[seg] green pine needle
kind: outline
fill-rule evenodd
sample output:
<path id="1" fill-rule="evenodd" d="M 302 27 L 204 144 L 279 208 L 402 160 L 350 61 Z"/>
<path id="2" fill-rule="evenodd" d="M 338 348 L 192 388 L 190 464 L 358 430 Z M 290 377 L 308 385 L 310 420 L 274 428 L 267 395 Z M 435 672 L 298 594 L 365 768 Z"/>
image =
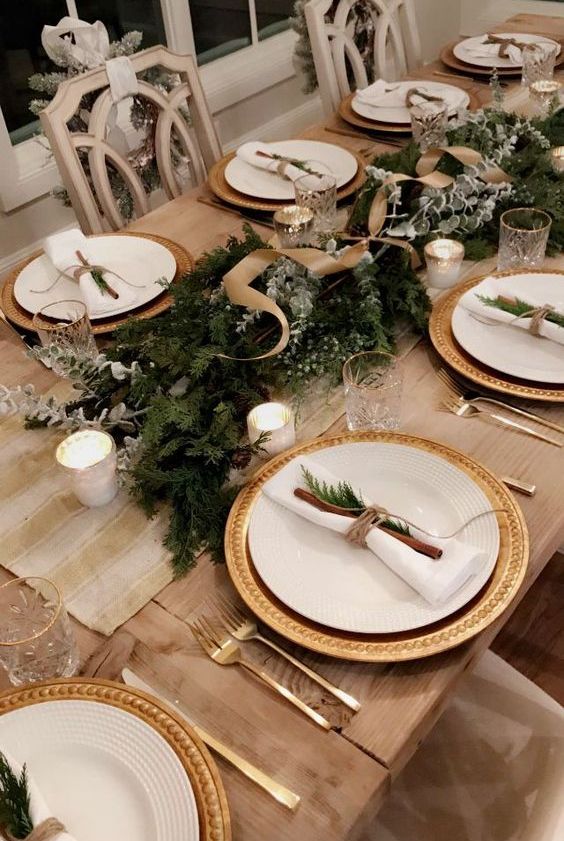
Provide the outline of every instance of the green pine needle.
<path id="1" fill-rule="evenodd" d="M 19 777 L 14 774 L 8 761 L 4 754 L 0 752 L 0 827 L 8 831 L 14 838 L 24 839 L 34 830 L 30 815 L 30 798 L 28 788 L 27 772 L 25 764 Z"/>
<path id="2" fill-rule="evenodd" d="M 336 485 L 329 485 L 326 481 L 321 482 L 306 468 L 302 465 L 302 473 L 308 489 L 316 498 L 323 502 L 350 510 L 356 510 L 360 514 L 367 508 L 361 495 L 357 495 L 349 482 L 340 482 Z M 390 519 L 384 519 L 380 525 L 404 535 L 409 536 L 410 532 L 408 527 L 401 522 Z"/>
<path id="3" fill-rule="evenodd" d="M 535 306 L 517 298 L 513 304 L 499 298 L 500 297 L 492 298 L 481 295 L 476 296 L 487 306 L 501 310 L 517 317 L 522 317 L 536 309 Z M 547 313 L 546 320 L 559 326 L 564 328 L 564 315 L 557 313 Z"/>
<path id="4" fill-rule="evenodd" d="M 328 485 L 325 481 L 321 482 L 306 468 L 302 466 L 302 472 L 304 479 L 309 491 L 319 500 L 332 505 L 351 510 L 356 510 L 360 513 L 365 510 L 366 506 L 361 497 L 356 495 L 351 485 L 347 482 L 339 482 L 337 486 L 332 485 Z"/>
<path id="5" fill-rule="evenodd" d="M 91 270 L 91 275 L 94 281 L 100 290 L 104 294 L 108 294 L 108 285 L 101 271 L 95 270 Z"/>

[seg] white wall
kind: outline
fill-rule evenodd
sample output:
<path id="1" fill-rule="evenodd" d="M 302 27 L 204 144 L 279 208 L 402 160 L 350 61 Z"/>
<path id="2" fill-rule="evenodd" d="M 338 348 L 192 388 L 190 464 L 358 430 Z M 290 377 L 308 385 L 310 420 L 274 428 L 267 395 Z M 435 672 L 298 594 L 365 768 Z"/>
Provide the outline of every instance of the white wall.
<path id="1" fill-rule="evenodd" d="M 461 0 L 461 33 L 467 35 L 480 34 L 493 25 L 502 22 L 510 17 L 523 12 L 564 17 L 564 3 L 550 0 L 495 0 Z M 451 0 L 444 0 L 445 5 L 450 4 Z"/>
<path id="2" fill-rule="evenodd" d="M 437 57 L 440 48 L 445 44 L 453 40 L 458 36 L 460 29 L 460 0 L 414 0 L 416 13 L 422 45 L 423 59 L 429 61 Z"/>

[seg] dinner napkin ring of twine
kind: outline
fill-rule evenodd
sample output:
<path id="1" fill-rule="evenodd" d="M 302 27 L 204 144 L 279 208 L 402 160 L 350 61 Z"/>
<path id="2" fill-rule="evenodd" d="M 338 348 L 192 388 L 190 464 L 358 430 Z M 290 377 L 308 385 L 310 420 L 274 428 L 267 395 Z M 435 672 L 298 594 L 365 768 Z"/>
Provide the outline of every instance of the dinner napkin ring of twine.
<path id="1" fill-rule="evenodd" d="M 55 838 L 60 834 L 66 832 L 65 826 L 55 817 L 49 817 L 35 827 L 29 835 L 27 835 L 25 841 L 50 841 Z M 8 841 L 16 841 L 18 840 L 7 831 Z"/>
<path id="2" fill-rule="evenodd" d="M 442 540 L 447 540 L 455 537 L 469 525 L 485 516 L 500 513 L 509 513 L 507 508 L 496 508 L 483 511 L 471 517 L 450 534 L 441 535 L 427 531 L 419 525 L 415 524 L 403 516 L 392 513 L 383 508 L 376 506 L 367 506 L 344 534 L 346 540 L 362 548 L 366 548 L 366 538 L 372 527 L 380 525 L 385 519 L 393 519 L 398 520 L 410 527 L 415 529 L 429 537 Z"/>

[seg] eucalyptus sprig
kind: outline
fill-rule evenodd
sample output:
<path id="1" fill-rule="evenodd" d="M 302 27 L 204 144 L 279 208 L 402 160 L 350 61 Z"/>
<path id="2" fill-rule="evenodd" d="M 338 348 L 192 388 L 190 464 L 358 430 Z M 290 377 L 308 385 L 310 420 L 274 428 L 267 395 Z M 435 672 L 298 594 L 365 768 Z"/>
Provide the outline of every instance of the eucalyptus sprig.
<path id="1" fill-rule="evenodd" d="M 0 828 L 8 833 L 16 839 L 26 839 L 33 830 L 33 825 L 30 814 L 30 799 L 26 766 L 24 765 L 19 777 L 14 773 L 5 755 L 0 751 Z"/>
<path id="2" fill-rule="evenodd" d="M 332 485 L 318 479 L 306 468 L 302 464 L 302 472 L 305 483 L 310 493 L 322 502 L 349 510 L 357 511 L 359 515 L 363 513 L 367 507 L 360 493 L 356 493 L 350 483 L 341 480 L 337 485 Z M 408 527 L 400 522 L 386 518 L 379 524 L 389 529 L 408 536 L 410 532 Z"/>

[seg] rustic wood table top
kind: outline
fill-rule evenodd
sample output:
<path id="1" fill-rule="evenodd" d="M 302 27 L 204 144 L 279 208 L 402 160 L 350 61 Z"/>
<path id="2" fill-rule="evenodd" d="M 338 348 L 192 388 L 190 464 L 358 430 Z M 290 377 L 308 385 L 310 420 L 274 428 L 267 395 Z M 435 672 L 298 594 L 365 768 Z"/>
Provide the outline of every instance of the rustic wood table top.
<path id="1" fill-rule="evenodd" d="M 224 566 L 215 566 L 203 555 L 197 567 L 183 579 L 173 582 L 108 640 L 74 622 L 87 674 L 116 678 L 125 665 L 184 705 L 194 720 L 303 798 L 295 814 L 283 809 L 220 759 L 218 765 L 225 783 L 233 822 L 233 837 L 242 841 L 296 841 L 349 841 L 372 838 L 370 828 L 392 778 L 400 772 L 435 723 L 461 675 L 490 644 L 520 599 L 489 629 L 471 641 L 444 654 L 411 663 L 372 665 L 336 661 L 298 650 L 301 659 L 360 700 L 363 709 L 354 715 L 279 657 L 268 656 L 269 671 L 340 727 L 326 734 L 242 670 L 220 668 L 206 658 L 192 638 L 186 623 L 204 609 L 205 600 L 219 590 L 230 598 L 236 597 Z M 531 535 L 531 560 L 522 596 L 564 540 L 564 510 L 562 503 L 563 451 L 480 422 L 468 422 L 438 410 L 439 384 L 434 372 L 440 363 L 427 342 L 405 339 L 406 379 L 402 431 L 430 437 L 462 450 L 498 474 L 509 474 L 536 483 L 538 490 L 533 498 L 518 497 Z M 196 257 L 241 230 L 242 220 L 232 213 L 196 201 L 208 188 L 202 187 L 166 204 L 134 224 L 132 229 L 166 236 L 188 248 Z M 54 377 L 42 366 L 26 358 L 17 336 L 0 320 L 0 382 L 9 385 L 33 382 L 39 391 L 50 386 Z M 300 439 L 344 430 L 342 398 L 337 393 L 332 401 L 321 400 L 311 406 L 300 429 Z M 385 143 L 330 133 L 327 128 L 346 125 L 335 118 L 302 134 L 368 154 L 385 148 Z M 564 18 L 520 14 L 496 28 L 500 31 L 524 31 L 564 36 Z M 474 89 L 483 103 L 489 101 L 489 85 L 461 79 L 460 84 Z M 416 78 L 431 78 L 440 65 L 437 61 L 410 75 Z M 546 407 L 536 410 L 564 423 L 564 408 Z M 492 261 L 467 266 L 467 277 L 492 268 Z M 518 103 L 521 94 L 517 80 L 506 93 Z M 266 662 L 265 651 L 257 646 L 254 656 Z M 550 262 L 564 269 L 564 256 Z"/>

